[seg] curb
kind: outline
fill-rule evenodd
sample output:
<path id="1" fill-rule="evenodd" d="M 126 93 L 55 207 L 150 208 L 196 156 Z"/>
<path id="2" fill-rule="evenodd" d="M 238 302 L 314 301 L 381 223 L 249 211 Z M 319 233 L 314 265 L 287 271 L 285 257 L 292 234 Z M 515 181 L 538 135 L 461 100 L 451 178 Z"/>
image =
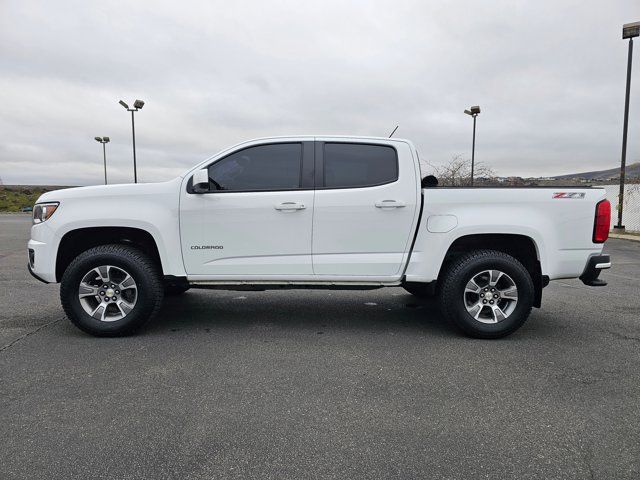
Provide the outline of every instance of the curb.
<path id="1" fill-rule="evenodd" d="M 609 238 L 623 239 L 638 242 L 640 242 L 640 235 L 621 234 L 609 233 Z"/>

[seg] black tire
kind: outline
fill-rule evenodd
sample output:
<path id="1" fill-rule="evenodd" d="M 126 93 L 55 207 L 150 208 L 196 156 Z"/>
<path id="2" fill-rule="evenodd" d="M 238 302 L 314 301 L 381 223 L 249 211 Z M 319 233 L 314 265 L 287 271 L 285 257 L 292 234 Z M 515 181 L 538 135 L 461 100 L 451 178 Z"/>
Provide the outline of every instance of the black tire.
<path id="1" fill-rule="evenodd" d="M 190 289 L 191 288 L 187 285 L 188 286 L 178 285 L 165 285 L 164 290 L 164 296 L 175 296 L 180 295 L 184 293 Z"/>
<path id="2" fill-rule="evenodd" d="M 403 288 L 409 293 L 420 299 L 426 299 L 434 297 L 434 293 L 433 289 L 430 284 L 422 283 L 407 283 L 403 284 Z"/>
<path id="3" fill-rule="evenodd" d="M 121 336 L 133 333 L 151 318 L 160 308 L 163 297 L 163 286 L 161 274 L 157 266 L 142 251 L 129 246 L 114 244 L 94 247 L 82 253 L 72 261 L 64 273 L 61 281 L 60 294 L 63 309 L 72 323 L 85 332 L 95 336 L 104 337 Z M 124 269 L 135 281 L 137 288 L 137 296 L 134 307 L 122 319 L 111 321 L 102 321 L 91 316 L 83 308 L 78 297 L 80 284 L 84 276 L 92 269 L 104 265 L 109 265 Z"/>
<path id="4" fill-rule="evenodd" d="M 535 290 L 531 276 L 524 266 L 515 258 L 502 252 L 490 250 L 477 250 L 464 255 L 453 261 L 446 271 L 441 283 L 439 296 L 440 308 L 445 317 L 466 334 L 475 338 L 492 339 L 504 337 L 512 333 L 522 326 L 529 316 L 533 303 Z M 476 275 L 486 270 L 499 270 L 507 274 L 513 281 L 517 289 L 517 301 L 513 310 L 507 317 L 496 323 L 483 323 L 472 316 L 465 306 L 465 288 L 470 280 Z"/>

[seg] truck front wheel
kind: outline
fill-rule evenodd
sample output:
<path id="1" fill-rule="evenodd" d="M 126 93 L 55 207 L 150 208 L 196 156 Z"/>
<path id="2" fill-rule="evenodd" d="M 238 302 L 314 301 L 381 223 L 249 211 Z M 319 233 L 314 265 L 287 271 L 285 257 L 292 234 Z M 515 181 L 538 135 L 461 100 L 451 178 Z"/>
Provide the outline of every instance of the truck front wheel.
<path id="1" fill-rule="evenodd" d="M 94 247 L 82 253 L 74 259 L 63 274 L 60 291 L 62 306 L 71 322 L 82 330 L 95 336 L 119 336 L 131 333 L 138 329 L 160 308 L 163 297 L 163 285 L 158 267 L 142 252 L 132 247 L 114 244 Z"/>
<path id="2" fill-rule="evenodd" d="M 440 304 L 443 314 L 467 335 L 478 338 L 499 338 L 509 335 L 522 326 L 529 316 L 534 301 L 534 286 L 530 275 L 526 268 L 515 258 L 502 252 L 489 250 L 478 250 L 459 257 L 446 269 L 440 290 Z"/>

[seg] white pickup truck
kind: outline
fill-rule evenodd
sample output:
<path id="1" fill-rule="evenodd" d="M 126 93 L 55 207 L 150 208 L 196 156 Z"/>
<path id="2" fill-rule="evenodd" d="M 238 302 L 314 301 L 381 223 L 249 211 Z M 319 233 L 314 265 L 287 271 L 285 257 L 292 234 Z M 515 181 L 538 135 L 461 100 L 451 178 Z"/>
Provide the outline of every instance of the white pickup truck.
<path id="1" fill-rule="evenodd" d="M 255 139 L 224 150 L 171 181 L 161 183 L 94 186 L 52 191 L 41 196 L 34 207 L 31 238 L 28 244 L 28 271 L 46 283 L 60 282 L 61 303 L 68 317 L 79 328 L 98 337 L 132 333 L 159 310 L 164 295 L 183 293 L 190 288 L 216 288 L 236 290 L 256 290 L 290 288 L 361 289 L 401 286 L 418 297 L 437 295 L 443 314 L 468 335 L 483 338 L 498 338 L 514 332 L 526 321 L 533 306 L 541 306 L 542 289 L 553 279 L 579 278 L 588 286 L 606 285 L 597 275 L 612 264 L 602 250 L 609 231 L 611 208 L 603 189 L 566 187 L 538 188 L 438 188 L 434 176 L 421 179 L 418 154 L 411 141 L 385 138 L 303 136 Z"/>

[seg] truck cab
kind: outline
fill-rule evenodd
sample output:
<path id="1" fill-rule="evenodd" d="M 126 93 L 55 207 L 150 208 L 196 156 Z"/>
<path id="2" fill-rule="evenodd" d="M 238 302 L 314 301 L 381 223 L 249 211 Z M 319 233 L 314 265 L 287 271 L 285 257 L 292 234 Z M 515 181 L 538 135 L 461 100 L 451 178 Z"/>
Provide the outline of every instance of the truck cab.
<path id="1" fill-rule="evenodd" d="M 182 241 L 182 253 L 187 274 L 193 281 L 263 280 L 266 275 L 270 280 L 370 282 L 397 282 L 402 276 L 420 212 L 419 170 L 410 142 L 389 140 L 371 141 L 330 137 L 304 137 L 252 141 L 200 167 L 207 170 L 207 183 L 196 192 L 188 179 L 180 194 L 180 218 Z"/>

